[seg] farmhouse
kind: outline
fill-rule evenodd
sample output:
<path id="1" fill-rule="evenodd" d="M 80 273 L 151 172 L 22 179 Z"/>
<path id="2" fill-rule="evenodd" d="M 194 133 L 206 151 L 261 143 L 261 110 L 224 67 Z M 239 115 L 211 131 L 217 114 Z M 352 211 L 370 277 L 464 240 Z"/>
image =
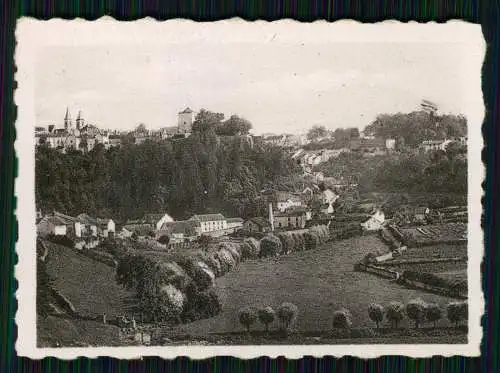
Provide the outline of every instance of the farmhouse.
<path id="1" fill-rule="evenodd" d="M 92 236 L 96 237 L 98 233 L 98 223 L 97 219 L 94 218 L 85 213 L 83 213 L 79 215 L 78 214 L 77 219 L 81 222 L 82 226 L 82 235 L 85 236 Z"/>
<path id="2" fill-rule="evenodd" d="M 161 213 L 159 214 L 146 214 L 143 219 L 143 223 L 148 224 L 152 226 L 154 230 L 158 230 L 162 227 L 164 223 L 169 222 L 173 222 L 174 220 L 169 214 L 165 213 Z"/>
<path id="3" fill-rule="evenodd" d="M 56 216 L 51 216 L 47 215 L 40 220 L 37 225 L 37 235 L 44 236 L 52 234 L 53 235 L 66 235 L 67 231 L 67 227 L 64 221 Z"/>
<path id="4" fill-rule="evenodd" d="M 377 210 L 368 220 L 360 224 L 365 231 L 374 231 L 379 230 L 382 228 L 385 221 L 385 216 L 383 212 L 379 210 Z"/>
<path id="5" fill-rule="evenodd" d="M 187 239 L 192 239 L 198 236 L 201 231 L 201 227 L 200 222 L 193 220 L 186 220 L 182 221 L 165 222 L 157 233 L 158 238 L 164 235 L 169 236 L 172 243 L 178 243 L 183 242 Z"/>
<path id="6" fill-rule="evenodd" d="M 323 203 L 328 204 L 333 204 L 339 197 L 337 194 L 330 189 L 325 189 L 321 194 L 321 198 Z"/>
<path id="7" fill-rule="evenodd" d="M 230 229 L 236 230 L 243 227 L 243 219 L 238 217 L 233 217 L 235 218 L 227 218 L 227 228 Z"/>
<path id="8" fill-rule="evenodd" d="M 54 211 L 53 216 L 58 217 L 66 226 L 66 234 L 69 235 L 79 237 L 83 236 L 82 235 L 82 225 L 78 219 L 58 212 Z"/>
<path id="9" fill-rule="evenodd" d="M 196 221 L 200 223 L 200 233 L 204 233 L 217 231 L 224 230 L 228 228 L 227 224 L 227 220 L 222 214 L 218 213 L 219 214 L 211 214 L 195 215 L 188 220 Z"/>
<path id="10" fill-rule="evenodd" d="M 99 218 L 97 219 L 99 235 L 103 237 L 110 237 L 114 236 L 115 232 L 115 222 L 111 219 L 103 219 Z"/>
<path id="11" fill-rule="evenodd" d="M 426 219 L 430 212 L 429 208 L 425 207 L 416 207 L 413 214 L 413 218 L 414 222 L 417 222 L 422 223 L 426 222 Z"/>
<path id="12" fill-rule="evenodd" d="M 276 195 L 276 201 L 275 208 L 280 211 L 283 212 L 288 209 L 292 207 L 297 207 L 302 206 L 302 199 L 298 196 L 288 192 L 277 192 Z"/>
<path id="13" fill-rule="evenodd" d="M 273 217 L 274 227 L 278 229 L 283 228 L 287 228 L 302 229 L 305 227 L 307 218 L 305 209 L 290 209 L 284 212 L 277 212 Z"/>
<path id="14" fill-rule="evenodd" d="M 271 231 L 271 225 L 269 221 L 265 218 L 263 217 L 255 217 L 244 221 L 243 226 L 244 229 L 250 232 L 257 232 L 266 233 Z"/>

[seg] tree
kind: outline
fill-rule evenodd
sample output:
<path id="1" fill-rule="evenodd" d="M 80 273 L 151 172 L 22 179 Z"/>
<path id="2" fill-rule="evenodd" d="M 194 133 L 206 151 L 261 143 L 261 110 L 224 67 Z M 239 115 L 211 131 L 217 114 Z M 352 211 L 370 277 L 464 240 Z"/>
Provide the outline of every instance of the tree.
<path id="1" fill-rule="evenodd" d="M 252 324 L 256 321 L 257 317 L 257 311 L 252 307 L 245 307 L 239 311 L 239 320 L 242 325 L 244 325 L 248 333 L 250 332 L 250 328 Z"/>
<path id="2" fill-rule="evenodd" d="M 280 327 L 281 331 L 288 333 L 290 329 L 296 321 L 298 316 L 298 310 L 297 306 L 292 303 L 285 302 L 277 310 L 276 314 L 280 322 Z"/>
<path id="3" fill-rule="evenodd" d="M 282 246 L 281 242 L 278 237 L 275 236 L 271 234 L 268 234 L 268 235 L 262 238 L 260 242 L 260 249 L 259 256 L 262 257 L 276 256 L 277 255 L 282 251 Z"/>
<path id="4" fill-rule="evenodd" d="M 426 320 L 433 323 L 435 329 L 437 325 L 436 325 L 438 321 L 442 318 L 442 310 L 439 305 L 434 303 L 431 303 L 427 305 L 426 310 Z"/>
<path id="5" fill-rule="evenodd" d="M 447 317 L 450 322 L 454 323 L 457 328 L 459 324 L 459 323 L 464 320 L 468 319 L 468 305 L 466 301 L 461 301 L 463 302 L 450 302 L 447 306 Z"/>
<path id="6" fill-rule="evenodd" d="M 243 118 L 233 114 L 230 118 L 220 124 L 216 129 L 217 135 L 227 136 L 244 135 L 249 133 L 252 128 L 252 124 L 247 120 Z"/>
<path id="7" fill-rule="evenodd" d="M 415 328 L 418 329 L 420 324 L 425 320 L 426 316 L 426 309 L 427 305 L 422 299 L 419 298 L 409 301 L 406 307 L 406 312 L 409 318 L 415 322 Z"/>
<path id="8" fill-rule="evenodd" d="M 388 306 L 386 308 L 386 316 L 387 320 L 391 322 L 391 326 L 394 328 L 398 328 L 399 324 L 399 323 L 404 317 L 404 305 L 400 302 L 395 302 L 390 302 Z"/>
<path id="9" fill-rule="evenodd" d="M 352 316 L 348 309 L 343 308 L 343 309 L 335 311 L 333 314 L 333 320 L 332 324 L 333 328 L 338 329 L 349 329 L 352 325 Z"/>
<path id="10" fill-rule="evenodd" d="M 217 127 L 219 127 L 224 119 L 224 113 L 216 113 L 205 109 L 201 109 L 197 114 L 193 123 L 192 130 L 199 133 L 206 133 L 211 131 L 215 131 Z"/>
<path id="11" fill-rule="evenodd" d="M 170 241 L 170 237 L 167 235 L 163 235 L 158 238 L 158 242 L 167 246 L 168 246 Z"/>
<path id="12" fill-rule="evenodd" d="M 327 136 L 328 132 L 328 130 L 323 126 L 319 126 L 315 125 L 309 130 L 307 134 L 307 138 L 312 141 L 314 141 L 320 138 Z"/>
<path id="13" fill-rule="evenodd" d="M 260 322 L 265 325 L 266 331 L 269 331 L 269 324 L 271 324 L 275 319 L 276 314 L 272 307 L 268 306 L 264 308 L 263 308 L 258 311 L 258 317 Z"/>
<path id="14" fill-rule="evenodd" d="M 368 312 L 370 319 L 376 323 L 376 326 L 378 330 L 380 322 L 382 322 L 384 313 L 383 307 L 379 304 L 375 303 L 371 303 L 368 308 Z"/>

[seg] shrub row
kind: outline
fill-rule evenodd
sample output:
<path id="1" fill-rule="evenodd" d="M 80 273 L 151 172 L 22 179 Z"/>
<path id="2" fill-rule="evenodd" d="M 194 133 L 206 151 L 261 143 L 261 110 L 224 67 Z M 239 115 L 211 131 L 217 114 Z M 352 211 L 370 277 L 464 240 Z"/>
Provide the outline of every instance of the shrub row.
<path id="1" fill-rule="evenodd" d="M 247 332 L 250 332 L 251 327 L 257 320 L 265 326 L 266 331 L 269 331 L 269 326 L 277 319 L 279 323 L 277 329 L 283 332 L 287 332 L 292 328 L 296 321 L 298 316 L 298 307 L 292 303 L 284 302 L 276 311 L 271 307 L 269 306 L 259 309 L 252 307 L 246 307 L 239 310 L 239 322 L 246 328 Z"/>
<path id="2" fill-rule="evenodd" d="M 403 278 L 406 279 L 421 282 L 425 284 L 450 290 L 467 290 L 467 282 L 463 280 L 448 280 L 435 275 L 431 273 L 421 272 L 408 270 L 403 272 Z"/>
<path id="3" fill-rule="evenodd" d="M 413 320 L 417 329 L 425 321 L 433 323 L 435 328 L 437 322 L 443 317 L 443 310 L 438 304 L 432 303 L 427 303 L 421 299 L 417 298 L 409 301 L 406 306 L 400 302 L 390 302 L 385 308 L 379 304 L 373 303 L 368 307 L 368 314 L 371 320 L 375 322 L 378 328 L 380 323 L 384 320 L 384 314 L 388 322 L 390 322 L 392 327 L 398 327 L 400 322 L 405 317 L 405 312 L 409 319 Z M 449 321 L 453 323 L 457 326 L 460 322 L 468 319 L 468 305 L 466 301 L 460 302 L 450 302 L 446 308 L 446 315 Z"/>
<path id="4" fill-rule="evenodd" d="M 260 241 L 260 257 L 266 257 L 280 255 L 285 255 L 293 252 L 314 249 L 319 245 L 329 240 L 330 238 L 330 232 L 328 228 L 322 224 L 318 226 L 314 226 L 306 230 L 280 232 L 275 235 L 269 234 Z"/>

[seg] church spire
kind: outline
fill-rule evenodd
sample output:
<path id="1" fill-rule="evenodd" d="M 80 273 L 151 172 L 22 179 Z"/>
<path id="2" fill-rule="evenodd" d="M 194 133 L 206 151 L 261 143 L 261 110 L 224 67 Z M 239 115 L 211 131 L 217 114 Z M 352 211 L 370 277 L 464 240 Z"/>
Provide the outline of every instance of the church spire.
<path id="1" fill-rule="evenodd" d="M 72 126 L 72 122 L 68 106 L 67 108 L 64 120 L 64 125 L 66 130 L 70 129 Z"/>

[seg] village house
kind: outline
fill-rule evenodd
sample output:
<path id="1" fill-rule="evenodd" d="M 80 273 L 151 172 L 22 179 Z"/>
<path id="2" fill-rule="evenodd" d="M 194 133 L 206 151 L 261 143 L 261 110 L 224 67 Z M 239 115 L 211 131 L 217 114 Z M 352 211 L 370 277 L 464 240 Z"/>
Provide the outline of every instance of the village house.
<path id="1" fill-rule="evenodd" d="M 165 222 L 157 232 L 156 236 L 159 237 L 165 235 L 169 236 L 171 243 L 181 243 L 187 240 L 193 240 L 200 235 L 201 231 L 201 226 L 199 221 L 191 220 L 185 220 L 183 221 L 173 221 Z"/>
<path id="2" fill-rule="evenodd" d="M 38 223 L 36 227 L 37 235 L 41 236 L 54 235 L 63 236 L 67 234 L 67 227 L 64 221 L 58 217 L 51 215 L 47 215 L 41 219 Z"/>
<path id="3" fill-rule="evenodd" d="M 321 192 L 321 199 L 324 204 L 330 204 L 330 205 L 336 202 L 339 197 L 340 196 L 335 193 L 330 189 L 328 188 Z"/>
<path id="4" fill-rule="evenodd" d="M 383 212 L 379 210 L 377 210 L 368 220 L 360 224 L 364 231 L 376 231 L 382 229 L 383 226 L 385 222 L 385 216 Z"/>
<path id="5" fill-rule="evenodd" d="M 196 221 L 200 223 L 201 233 L 213 232 L 227 229 L 228 228 L 227 224 L 227 220 L 222 214 L 218 213 L 219 214 L 211 214 L 195 215 L 188 220 Z"/>
<path id="6" fill-rule="evenodd" d="M 227 229 L 237 230 L 243 227 L 243 219 L 239 217 L 234 217 L 232 218 L 227 218 Z"/>
<path id="7" fill-rule="evenodd" d="M 143 219 L 142 222 L 146 224 L 150 224 L 154 230 L 159 230 L 163 225 L 163 224 L 168 222 L 172 222 L 175 220 L 167 213 L 160 213 L 156 214 L 146 214 Z"/>
<path id="8" fill-rule="evenodd" d="M 262 217 L 253 217 L 255 218 L 247 219 L 243 224 L 243 228 L 248 231 L 251 232 L 255 232 L 266 233 L 271 231 L 271 225 L 270 223 L 266 218 Z"/>
<path id="9" fill-rule="evenodd" d="M 97 219 L 93 218 L 87 214 L 83 213 L 79 215 L 78 214 L 77 218 L 80 222 L 82 225 L 82 236 L 90 236 L 97 237 L 98 233 L 98 223 Z"/>
<path id="10" fill-rule="evenodd" d="M 427 220 L 427 216 L 428 216 L 430 212 L 429 208 L 425 207 L 416 207 L 413 213 L 413 221 L 416 222 L 421 223 L 425 223 Z"/>
<path id="11" fill-rule="evenodd" d="M 297 207 L 302 206 L 302 199 L 298 196 L 294 194 L 287 192 L 278 192 L 277 191 L 275 199 L 276 197 L 275 209 L 280 211 L 283 212 L 288 209 L 292 207 Z"/>
<path id="12" fill-rule="evenodd" d="M 435 151 L 440 150 L 445 152 L 447 145 L 453 142 L 453 140 L 446 139 L 448 140 L 424 140 L 421 145 L 421 149 L 422 148 L 424 152 Z"/>
<path id="13" fill-rule="evenodd" d="M 97 219 L 98 227 L 98 231 L 100 236 L 105 237 L 113 237 L 115 234 L 115 222 L 111 219 L 103 219 L 99 218 Z"/>
<path id="14" fill-rule="evenodd" d="M 302 229 L 305 227 L 307 219 L 305 209 L 290 209 L 283 212 L 279 211 L 273 214 L 273 223 L 275 229 Z"/>
<path id="15" fill-rule="evenodd" d="M 320 208 L 320 212 L 325 215 L 330 215 L 334 213 L 334 209 L 332 203 L 324 203 Z"/>

